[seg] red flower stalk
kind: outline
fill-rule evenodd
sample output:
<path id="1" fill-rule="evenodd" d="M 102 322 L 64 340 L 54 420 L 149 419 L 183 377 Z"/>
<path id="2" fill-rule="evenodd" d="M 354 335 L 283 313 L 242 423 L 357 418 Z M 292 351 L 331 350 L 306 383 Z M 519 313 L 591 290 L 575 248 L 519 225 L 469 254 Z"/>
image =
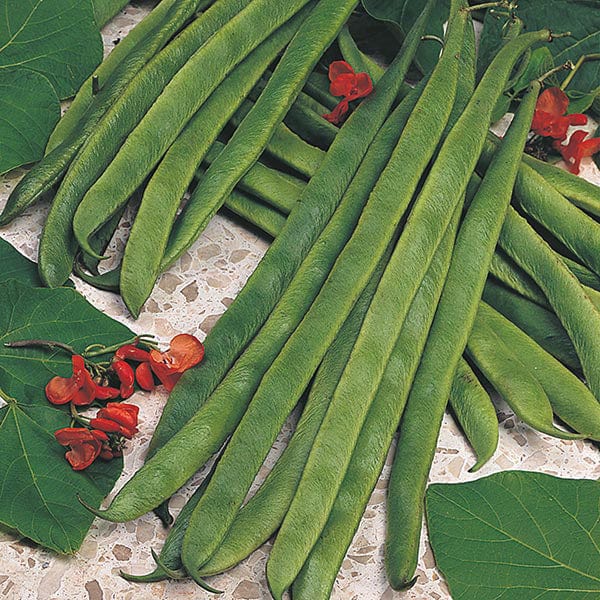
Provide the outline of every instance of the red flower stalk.
<path id="1" fill-rule="evenodd" d="M 139 408 L 135 405 L 124 403 L 108 403 L 105 407 L 100 409 L 95 418 L 90 420 L 90 426 L 108 433 L 117 433 L 129 439 L 138 432 L 137 428 Z"/>
<path id="2" fill-rule="evenodd" d="M 330 64 L 329 70 L 330 88 L 330 93 L 335 96 L 342 96 L 343 98 L 331 112 L 322 116 L 331 123 L 338 124 L 342 122 L 349 109 L 349 104 L 351 101 L 365 97 L 373 91 L 373 85 L 370 76 L 365 72 L 356 73 L 350 64 L 344 61 L 335 61 Z"/>
<path id="3" fill-rule="evenodd" d="M 174 337 L 171 341 L 169 350 L 161 353 L 156 350 L 150 350 L 150 366 L 153 371 L 167 390 L 171 391 L 183 372 L 199 363 L 202 359 L 204 355 L 204 347 L 200 341 L 194 336 L 187 334 L 181 334 Z"/>
<path id="4" fill-rule="evenodd" d="M 585 114 L 576 113 L 565 115 L 568 108 L 569 100 L 565 93 L 559 87 L 552 87 L 545 90 L 540 95 L 537 101 L 531 128 L 534 133 L 544 137 L 549 137 L 561 141 L 566 139 L 568 127 L 572 125 L 584 125 L 588 122 Z"/>
<path id="5" fill-rule="evenodd" d="M 89 405 L 95 398 L 96 390 L 96 386 L 89 372 L 85 366 L 85 362 L 82 356 L 78 355 L 72 355 L 72 376 L 68 378 L 57 376 L 52 378 L 47 384 L 45 389 L 46 395 L 49 401 L 54 404 L 65 404 L 71 401 L 78 406 Z"/>
<path id="6" fill-rule="evenodd" d="M 101 454 L 103 446 L 109 439 L 107 435 L 102 431 L 84 428 L 76 428 L 68 427 L 56 431 L 54 435 L 59 444 L 70 447 L 70 450 L 65 453 L 65 457 L 74 470 L 83 470 L 92 464 L 97 457 Z"/>
<path id="7" fill-rule="evenodd" d="M 580 163 L 583 158 L 592 156 L 600 151 L 600 138 L 593 138 L 585 139 L 589 133 L 584 130 L 575 130 L 566 145 L 561 144 L 558 140 L 553 143 L 553 147 L 558 150 L 566 163 L 569 171 L 577 175 L 580 171 Z"/>

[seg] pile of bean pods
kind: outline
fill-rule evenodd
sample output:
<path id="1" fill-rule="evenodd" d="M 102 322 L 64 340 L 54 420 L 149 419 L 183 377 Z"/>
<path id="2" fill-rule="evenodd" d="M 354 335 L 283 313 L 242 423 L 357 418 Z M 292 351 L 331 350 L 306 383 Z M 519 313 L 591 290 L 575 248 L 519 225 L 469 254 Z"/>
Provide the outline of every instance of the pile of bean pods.
<path id="1" fill-rule="evenodd" d="M 327 599 L 397 432 L 398 438 L 387 494 L 386 572 L 393 589 L 409 587 L 417 565 L 424 493 L 444 412 L 448 402 L 477 457 L 473 472 L 491 459 L 498 442 L 498 420 L 490 395 L 496 391 L 526 425 L 554 437 L 600 439 L 600 195 L 597 187 L 523 153 L 541 83 L 532 81 L 502 142 L 488 131 L 493 112 L 515 65 L 531 46 L 551 40 L 549 30 L 521 33 L 505 43 L 475 86 L 474 32 L 467 2 L 452 0 L 443 50 L 434 71 L 413 89 L 403 84 L 435 0 L 428 1 L 389 68 L 382 70 L 361 54 L 344 25 L 356 1 L 217 0 L 125 83 L 118 65 L 97 94 L 78 97 L 80 112 L 98 123 L 85 133 L 76 118 L 57 134 L 56 148 L 72 147 L 74 157 L 54 200 L 40 249 L 40 267 L 50 285 L 69 275 L 71 267 L 50 256 L 60 246 L 72 262 L 78 244 L 93 262 L 126 200 L 145 185 L 120 272 L 120 290 L 133 313 L 142 305 L 157 275 L 186 249 L 224 201 L 274 238 L 254 273 L 206 338 L 204 363 L 186 373 L 172 392 L 153 437 L 146 463 L 97 515 L 112 521 L 132 520 L 153 509 L 168 522 L 167 500 L 197 471 L 215 458 L 210 472 L 180 512 L 150 574 L 126 576 L 137 581 L 190 577 L 209 590 L 205 578 L 231 568 L 276 534 L 267 564 L 267 579 L 274 599 L 291 590 L 293 599 Z M 376 92 L 362 102 L 340 129 L 323 126 L 315 116 L 331 101 L 314 66 L 336 36 L 345 60 L 372 74 Z M 247 500 L 248 493 L 284 423 L 299 402 L 302 412 L 289 443 L 258 490 Z M 186 21 L 198 2 L 163 1 L 143 25 L 159 34 Z M 280 124 L 295 105 L 299 138 Z M 147 42 L 138 41 L 126 61 L 141 65 Z M 136 288 L 130 284 L 137 270 L 151 271 L 154 280 Z M 60 176 L 51 155 L 46 158 L 47 188 Z M 263 162 L 267 155 L 295 170 L 297 177 Z M 181 197 L 194 177 L 198 184 L 178 216 Z M 226 125 L 233 132 L 223 141 L 216 139 Z M 266 70 L 283 47 L 283 53 L 272 72 Z M 31 188 L 24 178 L 21 194 Z"/>

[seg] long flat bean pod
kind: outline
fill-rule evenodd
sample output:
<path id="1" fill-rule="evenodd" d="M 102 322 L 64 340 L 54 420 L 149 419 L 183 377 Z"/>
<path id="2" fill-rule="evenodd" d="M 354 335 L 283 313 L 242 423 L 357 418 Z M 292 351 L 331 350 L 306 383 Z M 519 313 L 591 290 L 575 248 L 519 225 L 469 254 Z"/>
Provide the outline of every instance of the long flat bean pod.
<path id="1" fill-rule="evenodd" d="M 478 460 L 469 470 L 476 473 L 495 453 L 498 443 L 498 420 L 495 408 L 488 393 L 478 379 L 476 374 L 466 360 L 462 358 L 458 364 L 453 380 L 449 398 L 449 403 L 466 437 L 473 449 Z"/>
<path id="2" fill-rule="evenodd" d="M 222 315 L 205 340 L 206 353 L 202 368 L 186 371 L 173 391 L 164 409 L 150 444 L 149 452 L 150 456 L 190 419 L 222 379 L 227 371 L 267 318 L 282 295 L 300 264 L 329 220 L 360 164 L 370 144 L 388 112 L 396 95 L 398 82 L 402 81 L 414 54 L 426 21 L 426 13 L 407 37 L 402 52 L 391 65 L 376 94 L 366 99 L 351 115 L 326 154 L 320 167 L 306 186 L 300 200 L 287 219 L 286 224 L 228 310 Z"/>
<path id="3" fill-rule="evenodd" d="M 162 263 L 162 268 L 166 268 L 184 252 L 195 240 L 218 209 L 227 194 L 248 169 L 258 158 L 267 144 L 275 127 L 281 122 L 319 58 L 333 40 L 358 1 L 346 0 L 342 1 L 322 0 L 303 24 L 300 30 L 286 49 L 260 97 L 234 133 L 217 161 L 210 166 L 205 177 L 189 200 L 174 227 Z"/>
<path id="4" fill-rule="evenodd" d="M 574 347 L 567 333 L 555 314 L 491 279 L 489 277 L 483 292 L 483 300 L 502 314 L 522 330 L 538 344 L 572 370 L 581 373 L 581 366 Z"/>
<path id="5" fill-rule="evenodd" d="M 339 569 L 383 466 L 406 401 L 411 381 L 415 373 L 442 288 L 448 267 L 460 214 L 457 210 L 443 240 L 433 258 L 424 279 L 415 296 L 386 366 L 375 396 L 362 427 L 342 482 L 324 527 L 294 582 L 292 589 L 293 597 L 302 600 L 317 600 L 329 598 L 329 594 Z"/>
<path id="6" fill-rule="evenodd" d="M 430 92 L 426 86 L 413 111 L 390 160 L 374 188 L 351 239 L 343 249 L 319 294 L 304 317 L 264 376 L 231 440 L 206 494 L 194 512 L 184 541 L 183 558 L 188 570 L 204 563 L 222 538 L 242 501 L 285 419 L 310 379 L 372 273 L 395 232 L 396 227 L 437 143 L 434 135 L 416 153 L 414 145 L 410 144 L 410 156 L 415 170 L 406 177 L 408 185 L 398 185 L 399 158 L 404 155 L 397 148 L 408 150 L 407 142 L 402 142 L 408 131 L 415 114 L 422 114 L 420 108 L 436 91 L 441 94 L 436 86 Z M 440 137 L 450 107 L 431 109 L 433 119 L 428 122 L 429 132 L 434 122 Z M 446 60 L 442 64 L 459 60 L 449 49 Z M 261 438 L 257 440 L 253 430 L 261 422 Z M 460 27 L 457 36 L 458 48 L 463 43 Z M 375 204 L 383 205 L 391 210 L 375 210 Z M 403 190 L 402 201 L 396 194 L 399 186 Z M 314 335 L 315 330 L 321 332 L 318 337 Z M 228 498 L 222 502 L 224 492 Z"/>
<path id="7" fill-rule="evenodd" d="M 522 421 L 537 430 L 559 438 L 572 439 L 583 436 L 560 430 L 554 425 L 552 406 L 544 389 L 528 365 L 522 362 L 521 356 L 508 347 L 496 331 L 490 327 L 488 322 L 479 319 L 471 331 L 466 349 L 468 356 L 500 395 Z"/>
<path id="8" fill-rule="evenodd" d="M 161 262 L 178 208 L 198 166 L 233 113 L 283 47 L 288 43 L 300 25 L 311 5 L 310 4 L 291 18 L 248 55 L 214 91 L 206 100 L 167 150 L 147 184 L 123 254 L 120 289 L 123 300 L 133 316 L 137 317 L 142 306 L 150 294 L 160 273 Z M 85 198 L 76 214 L 75 228 L 80 210 L 85 210 Z M 114 161 L 121 160 L 118 154 Z M 136 136 L 137 128 L 131 135 Z M 145 126 L 143 120 L 139 127 Z M 164 93 L 170 89 L 168 85 Z"/>
<path id="9" fill-rule="evenodd" d="M 154 33 L 156 26 L 163 23 L 165 19 L 169 14 L 173 5 L 179 3 L 179 0 L 163 0 L 125 36 L 121 40 L 104 59 L 89 78 L 84 82 L 71 102 L 67 110 L 51 134 L 46 147 L 46 154 L 51 151 L 69 137 L 78 126 L 82 118 L 95 99 L 93 79 L 96 80 L 97 89 L 102 89 L 119 65 L 141 42 Z"/>
<path id="10" fill-rule="evenodd" d="M 265 149 L 265 153 L 293 170 L 308 179 L 317 171 L 325 155 L 325 151 L 309 144 L 292 131 L 282 122 L 275 129 Z M 246 99 L 231 120 L 231 124 L 237 128 L 252 107 L 252 103 Z"/>
<path id="11" fill-rule="evenodd" d="M 543 349 L 511 322 L 484 302 L 479 305 L 476 321 L 480 320 L 486 324 L 520 360 L 540 383 L 546 393 L 555 414 L 575 431 L 597 441 L 600 437 L 600 404 L 581 380 Z"/>
<path id="12" fill-rule="evenodd" d="M 204 103 L 213 91 L 236 66 L 270 35 L 295 15 L 310 0 L 292 0 L 282 3 L 271 0 L 254 0 L 230 20 L 197 51 L 175 75 L 137 126 L 129 135 L 110 164 L 81 200 L 73 219 L 73 231 L 83 251 L 93 254 L 87 240 L 129 197 L 153 169 L 190 119 Z M 185 217 L 178 222 L 187 222 L 190 217 L 192 198 L 184 209 Z M 202 201 L 210 204 L 210 194 Z M 253 165 L 251 161 L 245 170 Z M 206 179 L 210 177 L 208 169 Z M 226 192 L 233 189 L 233 184 Z"/>
<path id="13" fill-rule="evenodd" d="M 560 193 L 580 208 L 593 215 L 600 216 L 600 191 L 598 186 L 581 177 L 572 174 L 545 161 L 540 160 L 528 154 L 523 154 L 523 162 L 532 168 L 538 173 Z M 490 132 L 486 144 L 486 151 L 491 151 L 493 146 L 497 146 L 500 140 Z"/>
<path id="14" fill-rule="evenodd" d="M 137 125 L 171 79 L 194 53 L 203 44 L 248 4 L 251 0 L 219 0 L 184 29 L 181 34 L 156 55 L 132 80 L 125 90 L 103 117 L 73 160 L 55 196 L 46 220 L 40 241 L 38 260 L 40 275 L 45 284 L 51 287 L 63 284 L 69 276 L 77 248 L 72 231 L 73 216 L 82 197 L 110 162 L 131 130 Z"/>
<path id="15" fill-rule="evenodd" d="M 296 429 L 287 447 L 257 492 L 240 510 L 215 554 L 198 570 L 201 576 L 219 573 L 235 565 L 272 536 L 279 527 L 291 502 L 309 452 L 327 409 L 336 386 L 355 342 L 368 307 L 389 256 L 385 256 L 355 305 L 323 359 L 312 383 L 309 395 Z"/>
<path id="16" fill-rule="evenodd" d="M 230 194 L 226 200 L 224 206 L 232 212 L 251 224 L 257 227 L 265 233 L 273 238 L 275 238 L 284 226 L 286 218 L 284 214 L 255 198 L 251 197 L 245 193 L 234 189 Z"/>
<path id="17" fill-rule="evenodd" d="M 181 0 L 174 5 L 164 22 L 158 22 L 136 46 L 132 51 L 123 57 L 104 86 L 94 97 L 94 101 L 89 107 L 69 136 L 31 169 L 13 190 L 0 218 L 0 223 L 7 223 L 33 203 L 40 199 L 62 176 L 81 147 L 93 132 L 107 111 L 120 97 L 132 79 L 193 13 L 198 0 Z"/>
<path id="18" fill-rule="evenodd" d="M 557 316 L 570 337 L 579 358 L 586 381 L 596 398 L 600 399 L 600 372 L 598 368 L 600 353 L 597 342 L 600 335 L 600 312 L 588 295 L 591 291 L 585 290 L 559 257 L 548 245 L 515 210 L 511 209 L 508 213 L 500 238 L 504 250 L 530 275 L 543 291 Z"/>
<path id="19" fill-rule="evenodd" d="M 530 166 L 522 161 L 515 185 L 515 197 L 517 205 L 531 217 L 539 223 L 566 245 L 580 260 L 597 274 L 600 272 L 600 226 L 596 221 L 570 202 L 537 172 Z M 484 148 L 479 162 L 484 166 L 489 163 L 493 154 Z"/>
<path id="20" fill-rule="evenodd" d="M 439 432 L 452 384 L 453 376 L 467 341 L 508 205 L 510 201 L 521 155 L 530 126 L 540 85 L 537 81 L 521 103 L 518 111 L 461 224 L 447 279 L 405 410 L 388 489 L 388 513 L 386 543 L 386 572 L 391 585 L 395 590 L 410 585 L 417 564 L 425 490 Z M 458 158 L 465 159 L 464 145 L 477 143 L 476 152 L 482 148 L 493 105 L 483 106 L 490 101 L 494 103 L 502 92 L 496 85 L 503 85 L 510 73 L 497 59 L 504 60 L 503 53 L 511 57 L 512 64 L 528 46 L 522 36 L 509 41 L 493 60 L 473 95 L 471 101 L 450 132 L 430 173 L 431 177 L 446 148 L 451 148 Z M 423 228 L 436 217 L 435 213 L 422 212 Z M 476 153 L 469 166 L 473 170 L 478 157 Z M 474 119 L 480 120 L 478 130 L 474 131 Z M 464 174 L 465 189 L 470 174 Z M 421 194 L 427 189 L 428 179 Z"/>

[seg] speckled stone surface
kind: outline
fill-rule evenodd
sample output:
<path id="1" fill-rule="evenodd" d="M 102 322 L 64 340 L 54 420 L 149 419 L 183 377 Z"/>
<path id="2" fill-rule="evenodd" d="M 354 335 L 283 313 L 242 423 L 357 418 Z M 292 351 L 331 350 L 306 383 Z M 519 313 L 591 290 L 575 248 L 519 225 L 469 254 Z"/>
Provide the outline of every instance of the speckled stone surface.
<path id="1" fill-rule="evenodd" d="M 162 600 L 209 597 L 207 593 L 188 581 L 145 584 L 130 583 L 119 577 L 120 569 L 135 574 L 147 573 L 155 567 L 149 550 L 160 548 L 167 534 L 155 517 L 147 515 L 133 522 L 118 525 L 96 519 L 82 547 L 74 556 L 60 557 L 0 529 L 0 598 L 10 600 Z M 161 280 L 137 321 L 130 319 L 120 299 L 109 293 L 98 291 L 77 280 L 77 288 L 95 306 L 139 333 L 153 333 L 165 344 L 177 332 L 189 332 L 203 338 L 239 291 L 267 248 L 268 241 L 240 224 L 222 216 L 216 216 L 199 240 Z M 431 482 L 462 482 L 505 469 L 525 469 L 566 477 L 600 478 L 597 450 L 586 442 L 557 440 L 533 431 L 519 422 L 500 400 L 497 405 L 500 425 L 500 445 L 494 458 L 476 475 L 467 472 L 475 460 L 472 452 L 450 416 L 446 416 L 431 474 Z M 336 581 L 332 597 L 336 600 L 444 600 L 451 597 L 435 566 L 432 551 L 423 539 L 416 586 L 404 593 L 393 592 L 385 580 L 382 549 L 385 524 L 385 488 L 389 467 L 389 459 Z M 264 573 L 268 544 L 231 571 L 210 580 L 210 584 L 223 591 L 222 600 L 269 599 Z M 147 444 L 166 398 L 162 391 L 150 394 L 138 393 L 132 400 L 141 406 L 140 433 L 128 444 L 125 456 L 125 472 L 115 488 L 120 487 L 142 463 Z M 45 213 L 43 205 L 29 209 L 27 215 L 0 231 L 0 235 L 35 260 L 40 229 Z M 104 29 L 107 50 L 148 11 L 148 3 L 130 6 Z M 17 171 L 0 178 L 0 208 L 22 173 Z M 192 487 L 187 485 L 171 502 L 174 514 L 181 508 Z M 586 162 L 584 174 L 599 181 L 597 170 Z M 281 437 L 268 463 L 272 463 L 290 428 Z"/>

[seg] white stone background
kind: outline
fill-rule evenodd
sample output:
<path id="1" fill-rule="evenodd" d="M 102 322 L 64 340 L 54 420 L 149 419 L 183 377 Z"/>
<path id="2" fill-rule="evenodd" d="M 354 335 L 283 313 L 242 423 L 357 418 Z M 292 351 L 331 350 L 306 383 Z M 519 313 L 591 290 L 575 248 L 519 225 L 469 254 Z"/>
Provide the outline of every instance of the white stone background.
<path id="1" fill-rule="evenodd" d="M 118 525 L 96 519 L 80 550 L 73 556 L 59 556 L 0 530 L 0 598 L 8 600 L 162 600 L 209 597 L 206 593 L 190 581 L 143 584 L 130 583 L 118 576 L 120 570 L 138 574 L 149 572 L 155 567 L 149 549 L 159 550 L 167 533 L 154 516 L 147 515 L 133 522 Z M 77 280 L 77 288 L 92 304 L 138 333 L 152 333 L 165 344 L 175 333 L 188 332 L 203 338 L 240 289 L 269 245 L 265 238 L 227 217 L 217 215 L 197 242 L 170 271 L 162 276 L 151 298 L 137 321 L 131 320 L 118 296 L 95 289 Z M 506 405 L 499 401 L 500 443 L 494 458 L 475 475 L 467 471 L 474 462 L 473 453 L 450 416 L 446 415 L 430 477 L 431 482 L 464 482 L 502 470 L 517 469 L 536 471 L 568 478 L 599 478 L 598 451 L 585 441 L 562 441 L 533 431 L 516 419 Z M 405 593 L 394 592 L 385 580 L 382 549 L 385 523 L 385 489 L 389 466 L 388 461 L 337 579 L 332 596 L 333 600 L 445 600 L 451 596 L 435 565 L 433 555 L 425 537 L 422 541 L 417 584 Z M 264 575 L 268 544 L 236 568 L 209 581 L 223 591 L 222 600 L 270 598 Z M 167 396 L 160 389 L 150 394 L 138 393 L 133 399 L 140 407 L 140 434 L 129 443 L 125 453 L 125 470 L 115 489 L 119 488 L 142 463 L 146 447 Z M 46 207 L 34 206 L 24 216 L 0 231 L 0 235 L 30 258 L 35 260 L 39 234 Z M 148 12 L 151 3 L 142 1 L 129 6 L 103 29 L 106 51 Z M 0 208 L 24 171 L 18 170 L 0 177 Z M 598 171 L 588 159 L 581 174 L 600 183 Z M 188 485 L 172 501 L 171 507 L 177 512 L 191 491 Z"/>

